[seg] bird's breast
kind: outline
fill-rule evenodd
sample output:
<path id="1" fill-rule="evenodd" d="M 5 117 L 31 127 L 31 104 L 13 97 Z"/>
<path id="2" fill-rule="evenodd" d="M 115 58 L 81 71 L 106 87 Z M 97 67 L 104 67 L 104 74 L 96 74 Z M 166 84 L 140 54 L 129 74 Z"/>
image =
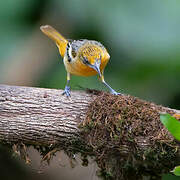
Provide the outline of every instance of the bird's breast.
<path id="1" fill-rule="evenodd" d="M 96 71 L 92 68 L 88 66 L 83 63 L 82 62 L 81 60 L 77 59 L 70 62 L 68 60 L 66 56 L 64 59 L 64 64 L 67 71 L 68 72 L 74 75 L 81 76 L 93 76 L 99 73 L 96 72 L 98 71 Z M 101 72 L 103 72 L 104 69 L 107 64 L 108 61 L 102 61 L 100 67 Z"/>
<path id="2" fill-rule="evenodd" d="M 80 76 L 92 76 L 97 74 L 97 72 L 92 68 L 84 64 L 79 60 L 74 60 L 71 62 L 68 61 L 66 57 L 64 59 L 64 64 L 67 71 L 68 72 L 75 75 Z"/>

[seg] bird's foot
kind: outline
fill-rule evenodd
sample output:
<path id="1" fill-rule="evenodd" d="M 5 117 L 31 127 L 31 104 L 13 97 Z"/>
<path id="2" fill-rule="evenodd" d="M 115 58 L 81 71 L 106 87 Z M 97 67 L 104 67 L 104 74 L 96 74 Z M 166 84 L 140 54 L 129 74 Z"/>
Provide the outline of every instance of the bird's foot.
<path id="1" fill-rule="evenodd" d="M 120 95 L 122 94 L 115 91 L 116 90 L 111 89 L 111 94 L 116 95 Z"/>
<path id="2" fill-rule="evenodd" d="M 65 86 L 64 92 L 61 94 L 64 95 L 66 94 L 67 98 L 68 97 L 72 96 L 70 94 L 70 86 Z"/>

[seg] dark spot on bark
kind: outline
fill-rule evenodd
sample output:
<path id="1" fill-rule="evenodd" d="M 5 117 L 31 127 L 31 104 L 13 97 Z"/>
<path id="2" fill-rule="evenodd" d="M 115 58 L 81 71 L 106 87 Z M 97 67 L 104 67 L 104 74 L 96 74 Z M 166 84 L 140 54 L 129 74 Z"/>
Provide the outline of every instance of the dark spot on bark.
<path id="1" fill-rule="evenodd" d="M 0 102 L 5 102 L 6 100 L 6 98 L 4 97 L 0 97 Z"/>
<path id="2" fill-rule="evenodd" d="M 48 96 L 47 92 L 45 92 L 43 96 L 43 98 L 47 98 Z"/>

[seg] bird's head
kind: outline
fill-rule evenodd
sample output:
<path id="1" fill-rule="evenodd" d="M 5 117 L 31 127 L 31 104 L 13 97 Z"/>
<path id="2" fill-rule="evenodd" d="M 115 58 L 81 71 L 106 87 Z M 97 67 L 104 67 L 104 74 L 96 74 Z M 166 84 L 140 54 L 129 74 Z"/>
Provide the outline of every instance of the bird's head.
<path id="1" fill-rule="evenodd" d="M 101 74 L 102 71 L 105 67 L 110 57 L 110 56 L 106 50 L 99 46 L 95 45 L 87 46 L 83 51 L 82 58 L 81 58 L 84 64 L 94 69 L 99 75 L 101 78 L 102 72 Z"/>
<path id="2" fill-rule="evenodd" d="M 92 68 L 96 71 L 98 71 L 96 72 L 100 75 L 98 76 L 101 76 L 101 72 L 100 67 L 102 58 L 100 54 L 100 56 L 96 58 L 90 58 L 89 62 L 88 60 L 89 63 L 87 63 L 88 66 Z"/>

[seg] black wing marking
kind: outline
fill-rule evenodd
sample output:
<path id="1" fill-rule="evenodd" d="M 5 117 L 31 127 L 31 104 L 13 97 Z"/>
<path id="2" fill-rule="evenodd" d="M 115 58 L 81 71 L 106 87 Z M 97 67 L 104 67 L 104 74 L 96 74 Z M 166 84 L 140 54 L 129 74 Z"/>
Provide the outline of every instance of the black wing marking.
<path id="1" fill-rule="evenodd" d="M 71 62 L 72 60 L 69 54 L 69 50 L 71 45 L 70 46 L 70 42 L 68 42 L 66 50 L 67 54 L 68 62 Z"/>

